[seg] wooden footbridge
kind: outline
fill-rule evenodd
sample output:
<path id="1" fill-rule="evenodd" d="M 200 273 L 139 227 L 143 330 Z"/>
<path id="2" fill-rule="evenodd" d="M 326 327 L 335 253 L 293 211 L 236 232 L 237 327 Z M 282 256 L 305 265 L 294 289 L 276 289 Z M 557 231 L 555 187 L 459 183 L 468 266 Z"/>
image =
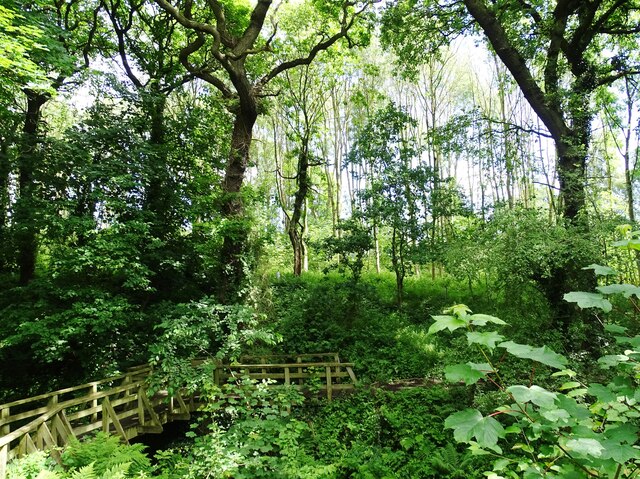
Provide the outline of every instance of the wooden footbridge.
<path id="1" fill-rule="evenodd" d="M 145 365 L 129 369 L 125 374 L 0 405 L 0 479 L 6 478 L 6 466 L 10 460 L 38 450 L 48 450 L 56 460 L 60 458 L 60 450 L 73 438 L 79 438 L 96 431 L 103 431 L 118 435 L 124 443 L 142 434 L 162 433 L 164 424 L 177 420 L 188 420 L 191 413 L 197 410 L 200 405 L 200 396 L 175 393 L 170 396 L 164 390 L 152 396 L 147 394 L 151 367 Z M 241 358 L 242 364 L 220 364 L 215 367 L 214 382 L 220 386 L 231 378 L 246 377 L 257 380 L 270 380 L 269 385 L 285 385 L 304 389 L 311 379 L 330 401 L 335 392 L 352 389 L 356 381 L 352 363 L 341 363 L 337 353 L 288 356 L 266 356 Z"/>

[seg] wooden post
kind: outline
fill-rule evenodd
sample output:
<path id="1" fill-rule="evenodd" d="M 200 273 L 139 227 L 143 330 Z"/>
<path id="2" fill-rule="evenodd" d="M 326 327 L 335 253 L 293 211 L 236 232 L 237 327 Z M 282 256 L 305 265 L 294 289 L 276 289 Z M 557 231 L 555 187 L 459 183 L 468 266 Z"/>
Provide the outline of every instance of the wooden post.
<path id="1" fill-rule="evenodd" d="M 7 421 L 10 415 L 10 408 L 6 407 L 8 408 L 4 408 L 0 409 L 0 422 L 2 422 Z M 11 431 L 10 430 L 10 424 L 7 423 L 5 424 L 0 425 L 0 436 L 8 435 Z"/>
<path id="2" fill-rule="evenodd" d="M 332 377 L 331 366 L 326 366 L 326 388 L 327 398 L 330 402 L 332 399 Z"/>
<path id="3" fill-rule="evenodd" d="M 98 390 L 97 384 L 93 383 L 91 387 L 91 394 L 93 395 L 97 394 Z M 99 400 L 95 399 L 90 403 L 92 408 L 97 410 L 98 407 L 98 401 Z M 92 422 L 94 423 L 98 421 L 98 415 L 97 411 L 96 412 L 92 414 L 91 419 L 92 417 Z"/>
<path id="4" fill-rule="evenodd" d="M 4 479 L 6 476 L 6 467 L 8 460 L 8 450 L 10 445 L 8 444 L 7 444 L 1 447 L 0 448 L 0 479 Z"/>
<path id="5" fill-rule="evenodd" d="M 290 385 L 290 370 L 289 366 L 285 366 L 284 374 L 285 376 L 285 386 L 289 387 Z"/>
<path id="6" fill-rule="evenodd" d="M 138 402 L 137 410 L 138 412 L 138 423 L 141 427 L 145 425 L 145 412 L 144 403 L 141 395 L 145 393 L 142 391 L 142 387 L 140 387 L 137 394 Z"/>
<path id="7" fill-rule="evenodd" d="M 214 382 L 216 386 L 221 387 L 222 385 L 222 368 L 220 363 L 218 362 L 214 371 Z"/>
<path id="8" fill-rule="evenodd" d="M 298 363 L 302 363 L 302 360 L 301 356 L 297 356 L 296 358 L 296 362 Z M 301 376 L 303 371 L 301 367 L 299 367 L 298 370 L 298 374 Z M 298 381 L 299 385 L 302 385 L 303 383 L 302 377 Z"/>

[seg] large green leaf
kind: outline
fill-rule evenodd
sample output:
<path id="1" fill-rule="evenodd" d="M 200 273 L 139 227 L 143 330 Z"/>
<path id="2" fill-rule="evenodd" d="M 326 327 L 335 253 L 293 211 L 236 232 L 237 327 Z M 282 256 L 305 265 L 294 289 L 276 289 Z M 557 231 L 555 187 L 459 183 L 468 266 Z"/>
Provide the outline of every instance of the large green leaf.
<path id="1" fill-rule="evenodd" d="M 479 326 L 483 326 L 487 324 L 487 323 L 491 323 L 501 325 L 506 325 L 507 323 L 500 319 L 496 317 L 490 315 L 482 314 L 474 314 L 470 316 L 471 324 Z"/>
<path id="2" fill-rule="evenodd" d="M 488 373 L 493 371 L 489 364 L 482 364 L 468 363 L 466 364 L 459 364 L 447 366 L 445 369 L 445 376 L 448 381 L 455 382 L 464 381 L 466 385 L 470 385 L 474 384 L 479 380 L 485 377 Z"/>
<path id="3" fill-rule="evenodd" d="M 586 270 L 593 270 L 595 274 L 599 276 L 616 275 L 618 274 L 618 272 L 611 268 L 607 266 L 604 266 L 596 264 L 592 264 L 581 269 Z"/>
<path id="4" fill-rule="evenodd" d="M 603 369 L 608 369 L 617 366 L 618 364 L 628 362 L 630 358 L 625 355 L 605 355 L 598 359 L 598 363 L 600 364 Z"/>
<path id="5" fill-rule="evenodd" d="M 468 322 L 461 318 L 456 316 L 441 315 L 439 316 L 432 316 L 435 321 L 430 327 L 427 334 L 433 334 L 448 328 L 449 331 L 453 331 L 460 328 L 468 326 Z"/>
<path id="6" fill-rule="evenodd" d="M 610 312 L 612 309 L 612 304 L 601 294 L 597 293 L 579 292 L 571 292 L 564 295 L 564 300 L 570 302 L 576 303 L 581 308 L 598 308 L 606 312 Z"/>
<path id="7" fill-rule="evenodd" d="M 530 402 L 542 408 L 550 408 L 554 407 L 557 396 L 556 394 L 538 386 L 534 385 L 529 387 L 518 385 L 507 388 L 507 392 L 511 393 L 516 401 L 522 403 Z"/>
<path id="8" fill-rule="evenodd" d="M 482 418 L 473 429 L 472 433 L 479 445 L 482 447 L 493 448 L 497 443 L 499 438 L 503 438 L 505 435 L 504 427 L 494 418 L 490 416 Z"/>
<path id="9" fill-rule="evenodd" d="M 525 359 L 530 359 L 557 369 L 564 369 L 567 363 L 567 359 L 561 355 L 544 346 L 537 348 L 527 345 L 518 344 L 511 341 L 507 341 L 498 345 L 498 347 L 504 348 L 511 354 L 517 357 Z"/>
<path id="10" fill-rule="evenodd" d="M 502 425 L 494 418 L 490 416 L 483 417 L 481 413 L 474 409 L 467 409 L 450 415 L 445 421 L 445 428 L 449 428 L 454 430 L 454 438 L 459 442 L 469 442 L 474 436 L 480 447 L 492 448 L 496 446 L 498 439 L 505 437 L 505 431 Z"/>
<path id="11" fill-rule="evenodd" d="M 628 284 L 611 284 L 613 285 L 601 286 L 596 288 L 600 293 L 605 294 L 623 294 L 626 299 L 634 295 L 638 298 L 640 298 L 640 287 L 634 285 Z"/>
<path id="12" fill-rule="evenodd" d="M 592 396 L 597 397 L 598 401 L 606 403 L 616 401 L 617 399 L 617 394 L 612 391 L 607 387 L 597 383 L 592 383 L 588 388 L 587 392 Z"/>
<path id="13" fill-rule="evenodd" d="M 496 343 L 504 340 L 504 336 L 501 335 L 494 331 L 486 332 L 477 332 L 473 331 L 466 334 L 468 342 L 468 344 L 477 344 L 485 346 L 492 350 L 496 347 Z"/>
<path id="14" fill-rule="evenodd" d="M 447 417 L 444 424 L 445 428 L 453 429 L 454 439 L 459 442 L 468 442 L 473 436 L 473 428 L 484 418 L 478 410 L 469 408 L 453 414 Z"/>
<path id="15" fill-rule="evenodd" d="M 621 247 L 625 247 L 629 249 L 631 249 L 640 250 L 640 239 L 634 238 L 632 239 L 628 239 L 617 241 L 613 243 L 612 242 L 612 246 Z"/>
<path id="16" fill-rule="evenodd" d="M 596 439 L 590 438 L 578 438 L 574 439 L 569 439 L 566 444 L 566 448 L 571 451 L 581 454 L 596 457 L 600 457 L 605 449 L 603 445 Z"/>

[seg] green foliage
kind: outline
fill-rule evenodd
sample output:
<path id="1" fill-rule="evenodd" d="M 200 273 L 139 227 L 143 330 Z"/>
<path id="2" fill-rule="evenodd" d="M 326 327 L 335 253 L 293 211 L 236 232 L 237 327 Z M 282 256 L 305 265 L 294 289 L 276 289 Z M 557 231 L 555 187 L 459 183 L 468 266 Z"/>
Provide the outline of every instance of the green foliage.
<path id="1" fill-rule="evenodd" d="M 144 453 L 144 446 L 140 444 L 128 445 L 121 444 L 119 437 L 98 433 L 94 437 L 81 441 L 73 439 L 61 454 L 61 465 L 56 464 L 45 452 L 36 452 L 14 461 L 9 464 L 7 472 L 7 479 L 121 479 L 150 477 L 153 468 L 150 460 Z"/>
<path id="2" fill-rule="evenodd" d="M 198 301 L 168 306 L 163 312 L 164 319 L 157 327 L 160 332 L 158 341 L 150 347 L 151 363 L 156 365 L 153 382 L 154 388 L 169 387 L 169 391 L 185 386 L 194 391 L 203 385 L 211 375 L 211 368 L 217 361 L 237 359 L 244 349 L 257 343 L 274 345 L 278 337 L 260 325 L 257 313 L 249 307 L 240 305 L 220 305 L 214 298 L 206 297 Z M 192 359 L 208 359 L 195 369 L 192 365 Z"/>
<path id="3" fill-rule="evenodd" d="M 607 354 L 598 361 L 601 367 L 610 373 L 602 375 L 603 383 L 574 380 L 576 373 L 568 368 L 568 360 L 545 346 L 538 348 L 510 341 L 492 342 L 481 340 L 475 329 L 484 325 L 474 324 L 467 308 L 458 306 L 450 309 L 451 316 L 434 316 L 433 331 L 468 329 L 467 337 L 473 336 L 471 343 L 487 363 L 478 365 L 471 363 L 446 367 L 446 378 L 451 381 L 464 381 L 468 386 L 487 379 L 507 396 L 507 403 L 497 407 L 488 415 L 483 415 L 479 410 L 471 408 L 450 415 L 445 422 L 446 427 L 453 430 L 454 437 L 458 442 L 467 443 L 473 453 L 493 456 L 493 470 L 486 473 L 491 478 L 517 477 L 520 472 L 526 477 L 609 477 L 633 477 L 640 464 L 637 433 L 640 428 L 635 404 L 637 397 L 637 378 L 640 337 L 625 335 L 626 328 L 610 324 L 606 329 L 616 335 L 615 343 L 626 348 L 623 354 Z M 534 361 L 559 370 L 552 377 L 569 376 L 572 380 L 550 389 L 534 385 L 509 385 L 502 377 L 504 371 L 495 354 L 496 347 L 518 358 Z M 579 307 L 599 309 L 607 314 L 613 307 L 604 295 L 636 292 L 627 285 L 611 285 L 600 289 L 602 294 L 570 293 L 567 299 L 578 303 Z M 608 275 L 610 271 L 602 266 L 590 265 L 596 273 Z M 497 420 L 504 417 L 505 426 Z"/>
<path id="4" fill-rule="evenodd" d="M 41 29 L 36 26 L 25 21 L 25 17 L 12 8 L 0 4 L 0 49 L 3 53 L 0 59 L 0 89 L 8 88 L 14 82 L 19 85 L 43 83 L 46 79 L 45 72 L 30 58 L 29 51 L 33 49 L 47 50 L 45 46 L 38 42 L 43 33 Z"/>
<path id="5" fill-rule="evenodd" d="M 355 362 L 359 379 L 366 381 L 384 381 L 392 378 L 423 377 L 433 368 L 439 357 L 439 352 L 432 343 L 423 324 L 412 322 L 408 314 L 418 315 L 428 306 L 418 303 L 425 297 L 416 293 L 416 303 L 407 304 L 406 312 L 398 312 L 395 303 L 395 286 L 393 277 L 365 276 L 358 284 L 345 278 L 328 275 L 320 276 L 307 274 L 299 278 L 286 275 L 270 286 L 270 303 L 265 311 L 276 332 L 282 336 L 282 341 L 278 346 L 278 351 L 286 354 L 331 351 L 339 351 L 342 360 Z"/>
<path id="6" fill-rule="evenodd" d="M 350 270 L 353 281 L 357 282 L 361 276 L 364 265 L 364 258 L 367 253 L 373 246 L 373 240 L 369 230 L 365 227 L 357 219 L 351 218 L 352 219 L 340 221 L 337 226 L 338 236 L 332 236 L 323 240 L 323 248 L 326 252 L 329 259 L 338 255 L 338 268 L 342 269 L 346 268 Z"/>
<path id="7" fill-rule="evenodd" d="M 138 476 L 151 471 L 151 462 L 144 452 L 145 446 L 141 444 L 126 445 L 121 443 L 119 437 L 113 436 L 100 432 L 88 440 L 82 441 L 72 440 L 64 450 L 61 457 L 61 463 L 66 470 L 73 471 L 79 471 L 86 467 L 91 467 L 97 477 L 111 477 L 106 474 L 119 466 L 126 466 L 124 472 L 130 475 L 126 477 Z"/>

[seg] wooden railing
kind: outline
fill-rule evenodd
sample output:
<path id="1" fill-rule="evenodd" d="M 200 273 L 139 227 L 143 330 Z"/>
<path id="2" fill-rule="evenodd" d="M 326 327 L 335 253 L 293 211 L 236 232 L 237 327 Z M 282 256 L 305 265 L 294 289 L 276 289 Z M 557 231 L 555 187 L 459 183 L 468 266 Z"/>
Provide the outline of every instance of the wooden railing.
<path id="1" fill-rule="evenodd" d="M 149 397 L 147 393 L 147 382 L 151 369 L 148 365 L 131 369 L 125 374 L 0 405 L 0 479 L 4 479 L 6 475 L 6 464 L 12 459 L 39 450 L 50 450 L 53 457 L 59 460 L 59 449 L 65 446 L 71 438 L 78 438 L 98 430 L 118 435 L 124 443 L 141 434 L 162 432 L 165 423 L 175 420 L 187 420 L 199 405 L 196 397 L 174 392 L 170 398 L 165 391 Z M 265 356 L 243 357 L 240 364 L 217 365 L 214 374 L 216 384 L 221 385 L 230 379 L 245 375 L 256 380 L 270 379 L 270 384 L 280 384 L 304 388 L 312 383 L 331 400 L 335 392 L 354 388 L 356 380 L 351 363 L 341 363 L 337 353 L 288 356 Z"/>
<path id="2" fill-rule="evenodd" d="M 216 371 L 216 383 L 220 384 L 232 376 L 248 376 L 252 379 L 258 380 L 269 379 L 278 384 L 289 386 L 310 386 L 313 382 L 319 391 L 324 391 L 328 400 L 332 399 L 334 392 L 352 389 L 356 382 L 356 377 L 353 371 L 354 363 L 341 363 L 337 353 L 319 353 L 321 354 L 295 355 L 280 355 L 248 356 L 240 358 L 241 363 L 221 366 Z"/>
<path id="3" fill-rule="evenodd" d="M 162 432 L 162 424 L 177 419 L 187 419 L 195 406 L 192 401 L 185 401 L 178 393 L 169 399 L 164 393 L 148 398 L 146 384 L 150 371 L 149 365 L 130 369 L 126 374 L 0 405 L 0 479 L 4 479 L 8 460 L 39 450 L 50 450 L 54 458 L 58 459 L 59 448 L 64 447 L 72 437 L 77 438 L 98 430 L 118 435 L 124 443 L 140 434 Z"/>

